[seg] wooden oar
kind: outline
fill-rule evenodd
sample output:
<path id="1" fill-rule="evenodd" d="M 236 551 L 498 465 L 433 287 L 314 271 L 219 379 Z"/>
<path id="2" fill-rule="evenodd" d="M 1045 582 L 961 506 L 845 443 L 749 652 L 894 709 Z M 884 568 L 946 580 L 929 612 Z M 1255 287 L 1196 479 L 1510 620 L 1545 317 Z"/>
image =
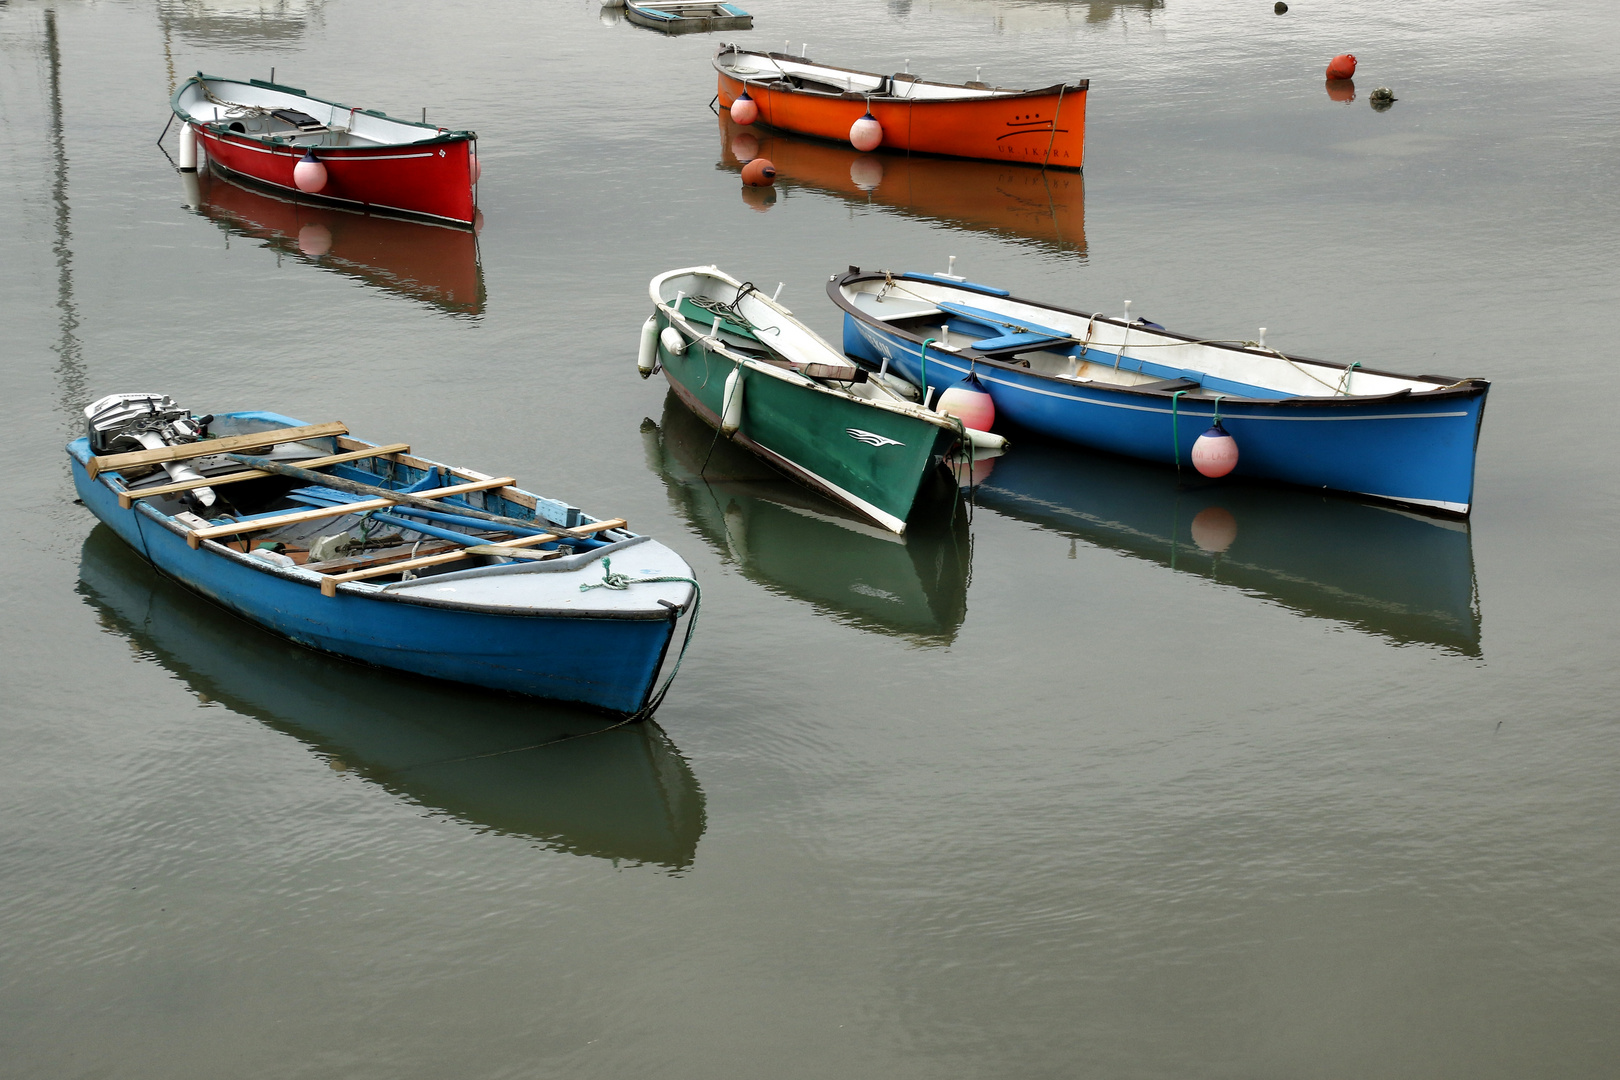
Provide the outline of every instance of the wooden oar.
<path id="1" fill-rule="evenodd" d="M 93 479 L 103 472 L 257 448 L 321 437 L 344 435 L 349 431 L 341 421 L 314 425 L 276 429 L 263 432 L 232 436 L 124 453 L 91 457 L 86 464 L 87 473 Z"/>
<path id="2" fill-rule="evenodd" d="M 194 549 L 199 548 L 202 540 L 249 532 L 260 531 L 350 514 L 356 514 L 397 505 L 397 499 L 385 497 L 262 518 L 252 518 L 226 524 L 191 530 L 187 535 L 187 543 Z M 431 498 L 440 498 L 506 486 L 515 483 L 515 478 L 505 477 L 479 481 L 437 489 L 424 494 Z"/>
<path id="3" fill-rule="evenodd" d="M 339 583 L 387 575 L 460 560 L 468 557 L 470 548 L 443 554 L 412 559 L 402 562 L 382 565 L 342 574 L 323 576 L 320 587 L 323 595 L 329 597 L 336 596 Z M 529 547 L 561 539 L 582 538 L 594 533 L 626 527 L 627 523 L 624 519 L 611 519 L 576 527 L 479 546 L 502 550 Z"/>
<path id="4" fill-rule="evenodd" d="M 258 469 L 347 493 L 391 499 L 396 504 L 434 510 L 444 509 L 430 500 L 440 498 L 443 489 L 432 489 L 418 493 L 407 493 L 313 471 L 295 465 L 247 455 L 231 454 L 232 459 Z M 528 528 L 546 528 L 546 523 L 541 520 L 525 520 L 502 516 L 469 507 L 456 506 L 455 513 L 491 522 Z"/>
<path id="5" fill-rule="evenodd" d="M 251 469 L 246 471 L 119 492 L 120 508 L 129 509 L 134 500 L 192 490 L 202 487 L 213 487 L 273 475 L 269 470 Z M 410 444 L 389 444 L 323 457 L 298 460 L 297 465 L 308 470 L 345 462 L 408 452 Z"/>

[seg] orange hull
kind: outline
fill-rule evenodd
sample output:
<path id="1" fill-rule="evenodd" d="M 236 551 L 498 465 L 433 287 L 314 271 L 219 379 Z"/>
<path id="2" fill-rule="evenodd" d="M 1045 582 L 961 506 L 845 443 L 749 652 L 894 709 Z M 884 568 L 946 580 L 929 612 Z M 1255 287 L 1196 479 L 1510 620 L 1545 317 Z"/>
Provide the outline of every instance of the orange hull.
<path id="1" fill-rule="evenodd" d="M 1029 91 L 965 97 L 915 98 L 836 93 L 798 88 L 783 80 L 748 80 L 746 87 L 759 109 L 759 122 L 776 129 L 848 143 L 851 126 L 869 109 L 883 128 L 882 149 L 1076 169 L 1082 168 L 1087 81 Z M 719 104 L 726 109 L 744 91 L 744 81 L 717 68 Z M 799 62 L 799 58 L 769 54 L 774 61 Z M 906 87 L 903 75 L 893 85 Z M 821 66 L 827 73 L 845 70 Z M 871 78 L 870 73 L 850 73 Z"/>
<path id="2" fill-rule="evenodd" d="M 887 207 L 900 212 L 961 228 L 1036 241 L 1055 249 L 1083 254 L 1086 250 L 1083 176 L 996 163 L 860 153 L 851 148 L 738 126 L 722 111 L 720 118 L 723 167 L 737 173 L 748 158 L 767 157 L 778 169 L 777 188 L 805 187 L 837 196 L 853 205 Z"/>

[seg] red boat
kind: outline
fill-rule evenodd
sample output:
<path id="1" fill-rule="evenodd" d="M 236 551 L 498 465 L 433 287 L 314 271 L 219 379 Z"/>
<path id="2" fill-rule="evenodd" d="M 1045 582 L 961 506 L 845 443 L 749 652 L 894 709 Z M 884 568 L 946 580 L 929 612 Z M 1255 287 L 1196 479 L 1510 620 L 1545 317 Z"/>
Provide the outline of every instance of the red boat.
<path id="1" fill-rule="evenodd" d="M 212 169 L 317 202 L 471 226 L 475 220 L 479 171 L 475 133 L 395 119 L 379 112 L 313 98 L 300 89 L 255 79 L 243 81 L 199 74 L 180 85 L 171 102 L 175 116 L 182 122 L 179 165 L 183 171 L 197 168 L 199 143 Z"/>

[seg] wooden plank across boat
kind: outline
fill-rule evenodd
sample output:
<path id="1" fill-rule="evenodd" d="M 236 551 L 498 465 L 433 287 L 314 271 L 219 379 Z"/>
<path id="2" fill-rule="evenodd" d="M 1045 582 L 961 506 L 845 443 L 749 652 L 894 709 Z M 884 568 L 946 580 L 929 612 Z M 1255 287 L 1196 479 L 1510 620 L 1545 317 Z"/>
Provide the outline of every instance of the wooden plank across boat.
<path id="1" fill-rule="evenodd" d="M 85 505 L 161 572 L 249 620 L 306 646 L 374 665 L 506 691 L 587 705 L 625 716 L 651 713 L 667 688 L 654 686 L 680 615 L 694 606 L 696 590 L 688 564 L 663 544 L 628 531 L 624 519 L 593 519 L 575 507 L 521 490 L 512 481 L 410 455 L 406 443 L 380 445 L 348 437 L 342 423 L 310 425 L 270 412 L 238 412 L 197 419 L 157 395 L 112 395 L 86 409 L 90 433 L 68 445 L 76 487 Z M 176 438 L 174 420 L 194 437 Z M 128 443 L 141 449 L 111 454 Z"/>
<path id="2" fill-rule="evenodd" d="M 471 227 L 475 223 L 479 169 L 475 133 L 391 118 L 380 112 L 316 98 L 299 89 L 256 79 L 238 80 L 198 73 L 177 88 L 170 107 L 182 126 L 180 168 L 196 168 L 196 148 L 203 149 L 211 169 L 314 201 Z"/>
<path id="3" fill-rule="evenodd" d="M 952 84 L 929 82 L 907 72 L 885 75 L 833 66 L 782 53 L 749 51 L 728 43 L 720 47 L 713 60 L 717 72 L 719 105 L 727 109 L 745 92 L 757 104 L 759 123 L 781 130 L 849 143 L 854 123 L 869 114 L 881 127 L 881 149 L 1010 162 L 1078 170 L 1082 168 L 1088 79 L 1031 90 L 1004 89 L 979 83 Z"/>
<path id="4" fill-rule="evenodd" d="M 675 0 L 675 2 L 659 3 L 652 0 L 624 0 L 626 18 L 634 24 L 669 34 L 678 34 L 753 29 L 752 15 L 734 4 L 704 0 Z"/>
<path id="5" fill-rule="evenodd" d="M 649 289 L 655 311 L 644 326 L 639 366 L 644 378 L 660 366 L 675 393 L 703 420 L 791 477 L 891 531 L 902 534 L 926 477 L 972 436 L 959 420 L 911 401 L 865 373 L 794 317 L 787 307 L 713 266 L 672 270 L 653 278 Z"/>
<path id="6" fill-rule="evenodd" d="M 1195 444 L 1217 421 L 1238 447 L 1235 475 L 1353 493 L 1461 517 L 1472 507 L 1476 447 L 1489 384 L 1485 379 L 1401 374 L 1282 353 L 1257 341 L 1212 340 L 1176 333 L 1139 319 L 1115 318 L 1042 304 L 948 274 L 894 273 L 853 268 L 829 281 L 828 296 L 845 312 L 844 349 L 849 355 L 921 385 L 944 387 L 974 373 L 994 400 L 996 415 L 1050 437 L 1120 454 L 1190 468 Z"/>

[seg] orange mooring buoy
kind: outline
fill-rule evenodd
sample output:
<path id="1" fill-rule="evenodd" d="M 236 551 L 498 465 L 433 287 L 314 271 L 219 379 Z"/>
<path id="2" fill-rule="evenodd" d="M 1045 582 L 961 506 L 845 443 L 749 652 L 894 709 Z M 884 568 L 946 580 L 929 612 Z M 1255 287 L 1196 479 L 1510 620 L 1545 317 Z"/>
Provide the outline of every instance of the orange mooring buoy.
<path id="1" fill-rule="evenodd" d="M 744 184 L 753 187 L 763 187 L 772 186 L 777 175 L 774 165 L 768 159 L 761 157 L 756 157 L 744 165 L 741 175 Z"/>
<path id="2" fill-rule="evenodd" d="M 1326 68 L 1326 79 L 1331 80 L 1344 80 L 1351 79 L 1355 72 L 1357 64 L 1356 58 L 1351 54 L 1342 54 L 1332 58 Z"/>

